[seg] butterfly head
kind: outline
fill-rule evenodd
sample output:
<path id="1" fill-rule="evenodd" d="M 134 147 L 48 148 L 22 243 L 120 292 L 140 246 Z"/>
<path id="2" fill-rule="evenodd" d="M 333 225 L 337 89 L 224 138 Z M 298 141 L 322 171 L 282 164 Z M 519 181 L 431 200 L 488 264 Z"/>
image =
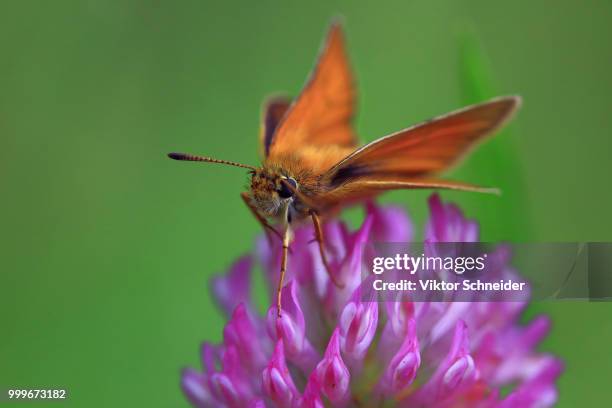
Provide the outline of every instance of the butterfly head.
<path id="1" fill-rule="evenodd" d="M 270 216 L 278 216 L 283 209 L 293 201 L 296 192 L 299 187 L 295 179 L 282 173 L 278 170 L 266 168 L 262 168 L 253 171 L 250 186 L 251 192 L 251 196 L 257 208 L 263 213 Z"/>

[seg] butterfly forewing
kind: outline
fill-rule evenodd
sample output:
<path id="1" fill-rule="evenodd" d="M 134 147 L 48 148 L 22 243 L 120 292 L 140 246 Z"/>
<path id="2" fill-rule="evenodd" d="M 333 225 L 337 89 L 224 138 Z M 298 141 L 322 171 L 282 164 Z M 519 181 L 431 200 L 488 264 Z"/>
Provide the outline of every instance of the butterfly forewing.
<path id="1" fill-rule="evenodd" d="M 355 146 L 355 137 L 351 122 L 354 113 L 355 99 L 355 93 L 352 75 L 345 50 L 343 34 L 339 24 L 333 24 L 330 30 L 316 66 L 300 95 L 289 108 L 269 141 L 268 155 L 270 160 L 289 152 L 297 150 L 306 145 L 317 146 L 326 146 L 333 145 L 347 147 Z"/>
<path id="2" fill-rule="evenodd" d="M 493 132 L 509 119 L 520 103 L 519 97 L 503 97 L 459 110 L 379 139 L 358 149 L 330 169 L 323 179 L 331 188 L 356 179 L 387 179 L 395 177 L 407 178 L 418 178 L 435 174 L 448 169 L 469 151 L 474 145 Z"/>
<path id="3" fill-rule="evenodd" d="M 335 165 L 321 177 L 321 189 L 313 200 L 319 203 L 319 208 L 324 209 L 338 207 L 372 197 L 387 190 L 400 189 L 450 189 L 479 192 L 496 193 L 496 189 L 484 188 L 465 183 L 438 179 L 435 175 L 449 168 L 470 150 L 474 145 L 493 132 L 509 119 L 520 104 L 519 97 L 503 97 L 462 109 L 379 139 L 354 151 Z"/>

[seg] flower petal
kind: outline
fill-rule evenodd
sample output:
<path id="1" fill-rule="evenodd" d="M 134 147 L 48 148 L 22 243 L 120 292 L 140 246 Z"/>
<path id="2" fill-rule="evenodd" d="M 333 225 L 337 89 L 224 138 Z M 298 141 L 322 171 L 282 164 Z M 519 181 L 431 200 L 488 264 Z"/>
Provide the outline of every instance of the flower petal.
<path id="1" fill-rule="evenodd" d="M 240 356 L 242 362 L 247 368 L 253 372 L 261 370 L 266 364 L 264 354 L 265 348 L 261 337 L 252 322 L 245 307 L 242 303 L 237 306 L 232 315 L 231 319 L 225 327 L 224 332 L 224 343 L 226 347 L 231 346 L 235 347 Z"/>
<path id="2" fill-rule="evenodd" d="M 231 346 L 224 349 L 222 360 L 222 371 L 213 373 L 208 377 L 208 387 L 216 400 L 231 408 L 239 408 L 245 406 L 253 397 L 254 391 L 250 383 L 250 379 L 247 374 L 245 368 L 242 364 L 236 347 Z"/>
<path id="3" fill-rule="evenodd" d="M 230 407 L 239 407 L 241 403 L 241 399 L 238 390 L 232 382 L 228 375 L 221 373 L 215 373 L 209 378 L 209 383 L 213 393 L 218 400 Z"/>
<path id="4" fill-rule="evenodd" d="M 466 324 L 461 320 L 457 322 L 450 351 L 442 363 L 438 366 L 430 379 L 420 388 L 416 394 L 408 399 L 414 403 L 428 406 L 434 403 L 441 403 L 450 399 L 468 389 L 478 379 L 479 375 L 472 357 L 469 352 L 468 330 Z"/>
<path id="5" fill-rule="evenodd" d="M 214 399 L 209 391 L 206 379 L 204 375 L 192 369 L 184 369 L 181 378 L 181 388 L 193 406 L 198 407 L 206 408 L 214 405 Z"/>
<path id="6" fill-rule="evenodd" d="M 262 384 L 264 392 L 276 403 L 278 407 L 285 408 L 291 408 L 294 402 L 299 398 L 299 394 L 294 384 L 286 364 L 283 344 L 283 340 L 279 340 L 276 345 L 273 355 L 267 367 L 263 370 L 262 377 Z"/>
<path id="7" fill-rule="evenodd" d="M 316 367 L 317 382 L 320 384 L 321 390 L 329 399 L 336 406 L 342 405 L 347 401 L 349 394 L 350 373 L 343 361 L 340 352 L 339 329 L 336 329 L 332 335 L 323 359 Z"/>
<path id="8" fill-rule="evenodd" d="M 220 353 L 220 347 L 212 345 L 208 343 L 203 343 L 201 347 L 201 358 L 205 373 L 212 373 L 216 371 L 220 365 L 221 358 Z"/>
<path id="9" fill-rule="evenodd" d="M 425 240 L 428 242 L 476 242 L 478 239 L 478 226 L 476 222 L 466 219 L 460 209 L 455 204 L 443 204 L 440 199 L 439 195 L 436 193 L 430 196 L 429 200 L 430 214 L 430 218 L 425 228 Z"/>
<path id="10" fill-rule="evenodd" d="M 213 297 L 226 314 L 229 316 L 239 303 L 243 303 L 250 307 L 251 302 L 250 293 L 251 288 L 250 283 L 250 277 L 252 265 L 252 258 L 249 256 L 244 256 L 234 263 L 230 268 L 229 272 L 225 275 L 214 276 L 211 280 L 211 285 Z"/>
<path id="11" fill-rule="evenodd" d="M 557 391 L 555 385 L 556 380 L 563 370 L 563 364 L 557 359 L 550 357 L 540 373 L 529 380 L 519 385 L 514 391 L 509 394 L 499 406 L 499 408 L 528 407 L 546 408 L 554 405 L 557 400 Z"/>
<path id="12" fill-rule="evenodd" d="M 373 299 L 367 302 L 362 302 L 361 295 L 361 285 L 354 292 L 350 300 L 341 312 L 339 326 L 340 339 L 342 351 L 353 360 L 362 360 L 376 333 L 378 321 L 378 303 Z"/>
<path id="13" fill-rule="evenodd" d="M 289 360 L 296 364 L 305 372 L 309 372 L 313 369 L 321 355 L 314 349 L 305 335 L 305 325 L 304 316 L 297 295 L 297 284 L 295 280 L 291 280 L 282 290 L 282 316 L 278 317 L 276 306 L 270 307 L 267 314 L 267 329 L 270 336 L 273 340 L 281 339 L 283 340 L 285 352 Z"/>
<path id="14" fill-rule="evenodd" d="M 372 217 L 373 221 L 371 236 L 372 240 L 378 242 L 408 242 L 412 241 L 413 229 L 412 223 L 402 207 L 390 206 L 380 207 L 368 202 L 367 211 Z"/>
<path id="15" fill-rule="evenodd" d="M 407 328 L 404 341 L 399 349 L 388 365 L 379 383 L 379 387 L 385 395 L 394 395 L 400 393 L 410 385 L 414 380 L 421 362 L 419 343 L 416 334 L 416 321 L 412 318 L 407 323 Z"/>
<path id="16" fill-rule="evenodd" d="M 339 309 L 343 307 L 360 284 L 362 280 L 361 274 L 364 255 L 364 248 L 369 239 L 373 220 L 372 215 L 367 215 L 362 225 L 358 231 L 347 239 L 347 245 L 348 251 L 346 256 L 340 265 L 340 270 L 337 276 L 339 281 L 345 286 L 341 289 L 337 288 L 330 281 L 328 286 L 331 290 L 330 303 L 333 305 L 328 312 L 333 314 L 338 313 Z"/>
<path id="17" fill-rule="evenodd" d="M 303 347 L 305 331 L 305 325 L 304 316 L 297 297 L 295 280 L 290 280 L 282 289 L 282 297 L 281 304 L 282 318 L 278 317 L 277 309 L 275 305 L 271 306 L 268 311 L 266 320 L 268 332 L 273 339 L 283 338 L 288 355 L 300 353 Z"/>
<path id="18" fill-rule="evenodd" d="M 266 405 L 264 401 L 260 399 L 257 399 L 250 402 L 249 408 L 266 408 Z"/>
<path id="19" fill-rule="evenodd" d="M 318 382 L 316 372 L 313 372 L 310 376 L 305 388 L 303 395 L 299 402 L 298 407 L 303 408 L 324 408 L 325 406 L 322 400 L 320 393 L 321 393 L 320 386 Z"/>

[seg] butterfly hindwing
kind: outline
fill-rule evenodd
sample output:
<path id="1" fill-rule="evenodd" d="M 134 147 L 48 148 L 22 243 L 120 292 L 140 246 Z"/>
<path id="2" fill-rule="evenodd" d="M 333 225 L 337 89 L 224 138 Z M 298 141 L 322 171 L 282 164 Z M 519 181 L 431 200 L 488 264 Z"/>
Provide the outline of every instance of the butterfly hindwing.
<path id="1" fill-rule="evenodd" d="M 290 106 L 291 102 L 288 98 L 282 97 L 275 97 L 268 100 L 263 104 L 260 137 L 260 144 L 263 157 L 268 156 L 270 147 L 275 132 Z"/>

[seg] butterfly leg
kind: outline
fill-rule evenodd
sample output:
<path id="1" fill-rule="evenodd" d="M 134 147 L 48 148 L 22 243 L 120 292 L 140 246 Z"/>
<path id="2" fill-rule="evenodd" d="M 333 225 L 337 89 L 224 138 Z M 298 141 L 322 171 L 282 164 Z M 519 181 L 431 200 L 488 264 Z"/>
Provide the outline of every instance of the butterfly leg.
<path id="1" fill-rule="evenodd" d="M 250 200 L 250 198 L 247 192 L 242 192 L 241 197 L 246 205 L 249 209 L 253 215 L 258 221 L 263 228 L 266 233 L 269 243 L 272 244 L 272 240 L 270 234 L 271 232 L 278 237 L 282 242 L 283 236 L 271 225 L 268 222 L 259 212 L 253 205 Z"/>
<path id="2" fill-rule="evenodd" d="M 324 266 L 330 279 L 334 285 L 340 288 L 344 287 L 344 284 L 338 282 L 333 273 L 328 262 L 327 258 L 325 254 L 323 233 L 321 223 L 317 213 L 311 209 L 310 213 L 313 223 L 315 231 L 315 239 L 318 243 L 320 255 Z"/>
<path id="3" fill-rule="evenodd" d="M 280 274 L 279 279 L 277 290 L 277 314 L 278 318 L 281 318 L 281 301 L 282 289 L 286 271 L 287 267 L 287 262 L 289 249 L 289 245 L 291 237 L 290 225 L 287 225 L 285 232 L 283 236 L 283 240 L 281 258 Z"/>

